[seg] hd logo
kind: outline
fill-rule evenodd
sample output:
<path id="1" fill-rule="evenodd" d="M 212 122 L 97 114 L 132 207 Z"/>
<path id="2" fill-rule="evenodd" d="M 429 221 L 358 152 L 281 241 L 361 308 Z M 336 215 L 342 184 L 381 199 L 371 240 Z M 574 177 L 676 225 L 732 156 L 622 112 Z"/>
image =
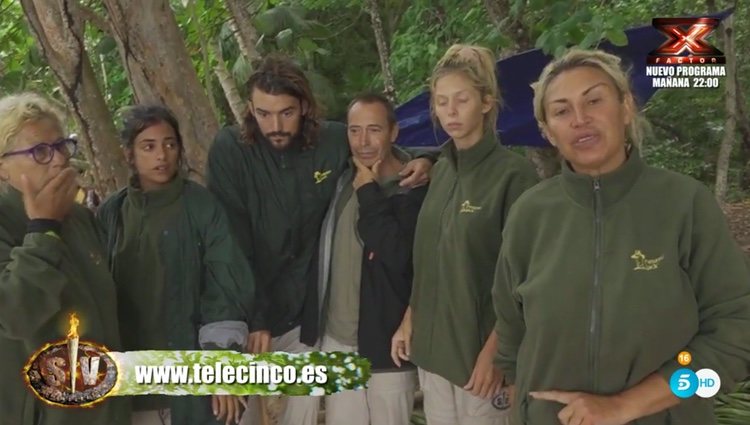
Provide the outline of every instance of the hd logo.
<path id="1" fill-rule="evenodd" d="M 696 372 L 686 368 L 682 368 L 673 373 L 670 380 L 670 387 L 673 393 L 680 398 L 688 398 L 694 395 L 704 398 L 709 398 L 715 396 L 718 392 L 721 385 L 721 381 L 719 376 L 713 369 L 701 369 Z"/>
<path id="2" fill-rule="evenodd" d="M 694 395 L 704 398 L 709 398 L 715 396 L 718 392 L 721 386 L 721 380 L 718 374 L 714 370 L 705 368 L 701 369 L 696 372 L 686 368 L 682 368 L 675 371 L 672 375 L 669 382 L 671 391 L 679 398 L 688 398 Z M 688 366 L 692 360 L 691 353 L 684 351 L 677 356 L 678 363 L 683 366 Z"/>

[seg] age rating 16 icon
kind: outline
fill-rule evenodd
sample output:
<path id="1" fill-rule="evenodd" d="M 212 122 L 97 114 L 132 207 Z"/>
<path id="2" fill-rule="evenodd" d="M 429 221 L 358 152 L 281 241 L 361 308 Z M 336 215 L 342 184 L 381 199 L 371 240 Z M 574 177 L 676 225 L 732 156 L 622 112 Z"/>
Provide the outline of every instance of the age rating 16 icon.
<path id="1" fill-rule="evenodd" d="M 704 398 L 709 398 L 715 396 L 718 392 L 721 386 L 721 381 L 719 376 L 714 370 L 705 368 L 701 369 L 696 372 L 686 368 L 682 368 L 675 371 L 672 375 L 669 383 L 673 394 L 680 398 L 688 398 L 694 395 Z M 678 356 L 678 361 L 681 365 L 686 366 L 691 362 L 692 358 L 689 352 L 681 352 Z"/>

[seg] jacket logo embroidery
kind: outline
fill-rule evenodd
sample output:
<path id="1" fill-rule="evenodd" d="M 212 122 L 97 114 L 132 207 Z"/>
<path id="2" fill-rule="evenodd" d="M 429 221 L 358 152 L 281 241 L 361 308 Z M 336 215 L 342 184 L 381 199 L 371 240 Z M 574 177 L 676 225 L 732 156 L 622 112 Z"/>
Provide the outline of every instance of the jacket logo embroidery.
<path id="1" fill-rule="evenodd" d="M 474 213 L 478 211 L 482 208 L 481 206 L 477 206 L 471 205 L 470 201 L 466 200 L 461 204 L 460 213 Z"/>
<path id="2" fill-rule="evenodd" d="M 327 170 L 322 172 L 320 171 L 315 171 L 313 175 L 316 184 L 320 184 L 322 182 L 330 175 L 331 171 L 332 170 Z"/>
<path id="3" fill-rule="evenodd" d="M 97 253 L 92 251 L 91 253 L 90 251 L 90 258 L 91 260 L 94 264 L 98 265 L 101 263 L 102 259 L 101 255 L 100 255 Z"/>
<path id="4" fill-rule="evenodd" d="M 648 271 L 658 269 L 660 262 L 664 259 L 663 255 L 657 258 L 653 259 L 647 259 L 645 255 L 639 250 L 635 250 L 633 254 L 629 257 L 635 261 L 635 266 L 633 270 L 639 270 Z"/>

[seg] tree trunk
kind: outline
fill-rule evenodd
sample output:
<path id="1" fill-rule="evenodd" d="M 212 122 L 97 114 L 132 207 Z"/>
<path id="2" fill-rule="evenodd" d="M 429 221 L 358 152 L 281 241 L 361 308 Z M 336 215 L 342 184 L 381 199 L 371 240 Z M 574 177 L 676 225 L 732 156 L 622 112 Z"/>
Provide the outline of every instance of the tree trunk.
<path id="1" fill-rule="evenodd" d="M 740 133 L 743 144 L 750 150 L 750 115 L 749 115 L 746 107 L 746 103 L 738 75 L 735 75 L 736 84 L 737 108 L 737 113 L 736 117 L 737 121 L 737 125 Z"/>
<path id="2" fill-rule="evenodd" d="M 79 130 L 79 144 L 89 165 L 95 188 L 99 194 L 103 196 L 126 184 L 128 171 L 124 161 L 113 120 L 99 87 L 90 61 L 84 49 L 84 22 L 77 10 L 78 5 L 75 0 L 22 0 L 21 3 L 31 31 L 42 53 L 60 85 L 61 92 Z"/>
<path id="3" fill-rule="evenodd" d="M 233 32 L 243 55 L 251 64 L 260 59 L 261 56 L 255 47 L 258 40 L 258 36 L 252 22 L 252 17 L 246 7 L 247 3 L 239 0 L 223 0 L 230 12 L 231 16 L 229 24 Z"/>
<path id="4" fill-rule="evenodd" d="M 724 132 L 719 151 L 717 163 L 715 191 L 715 195 L 718 201 L 723 204 L 726 199 L 728 184 L 728 173 L 731 155 L 735 140 L 737 107 L 736 90 L 736 81 L 735 77 L 736 69 L 736 62 L 734 44 L 733 21 L 733 16 L 729 15 L 725 20 L 722 25 L 724 44 L 724 53 L 726 57 L 726 80 L 725 101 L 727 117 L 724 127 Z"/>
<path id="5" fill-rule="evenodd" d="M 740 189 L 746 191 L 750 189 L 750 117 L 747 110 L 743 92 L 741 86 L 738 75 L 735 75 L 736 79 L 737 109 L 737 125 L 742 140 L 741 149 L 741 158 L 743 166 L 740 178 Z"/>
<path id="6" fill-rule="evenodd" d="M 161 103 L 170 108 L 178 120 L 186 152 L 186 160 L 192 177 L 202 181 L 208 149 L 219 127 L 218 123 L 183 42 L 183 37 L 167 0 L 104 0 L 105 5 L 123 63 L 137 103 Z"/>
<path id="7" fill-rule="evenodd" d="M 217 36 L 209 45 L 212 54 L 216 59 L 217 63 L 213 70 L 219 81 L 236 122 L 240 124 L 243 122 L 246 104 L 240 95 L 236 81 L 228 70 L 221 50 L 220 40 Z"/>
<path id="8" fill-rule="evenodd" d="M 396 98 L 396 94 L 394 78 L 390 66 L 390 54 L 388 45 L 384 34 L 382 21 L 378 7 L 377 0 L 367 0 L 366 7 L 370 15 L 372 27 L 375 35 L 378 52 L 380 60 L 384 83 L 384 92 L 386 96 L 391 102 L 395 102 Z"/>
<path id="9" fill-rule="evenodd" d="M 740 158 L 742 166 L 741 172 L 739 178 L 739 187 L 741 191 L 747 192 L 750 188 L 750 147 L 743 144 L 740 149 Z"/>

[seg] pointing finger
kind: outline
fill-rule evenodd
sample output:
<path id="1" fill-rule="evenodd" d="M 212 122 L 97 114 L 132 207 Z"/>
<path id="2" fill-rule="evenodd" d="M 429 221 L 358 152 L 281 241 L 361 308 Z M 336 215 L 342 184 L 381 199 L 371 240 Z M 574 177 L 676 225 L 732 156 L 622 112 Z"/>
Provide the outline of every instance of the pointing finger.
<path id="1" fill-rule="evenodd" d="M 566 405 L 570 403 L 577 397 L 577 393 L 573 392 L 559 391 L 539 391 L 537 392 L 530 392 L 529 395 L 536 399 L 541 400 L 553 401 L 561 403 Z"/>

